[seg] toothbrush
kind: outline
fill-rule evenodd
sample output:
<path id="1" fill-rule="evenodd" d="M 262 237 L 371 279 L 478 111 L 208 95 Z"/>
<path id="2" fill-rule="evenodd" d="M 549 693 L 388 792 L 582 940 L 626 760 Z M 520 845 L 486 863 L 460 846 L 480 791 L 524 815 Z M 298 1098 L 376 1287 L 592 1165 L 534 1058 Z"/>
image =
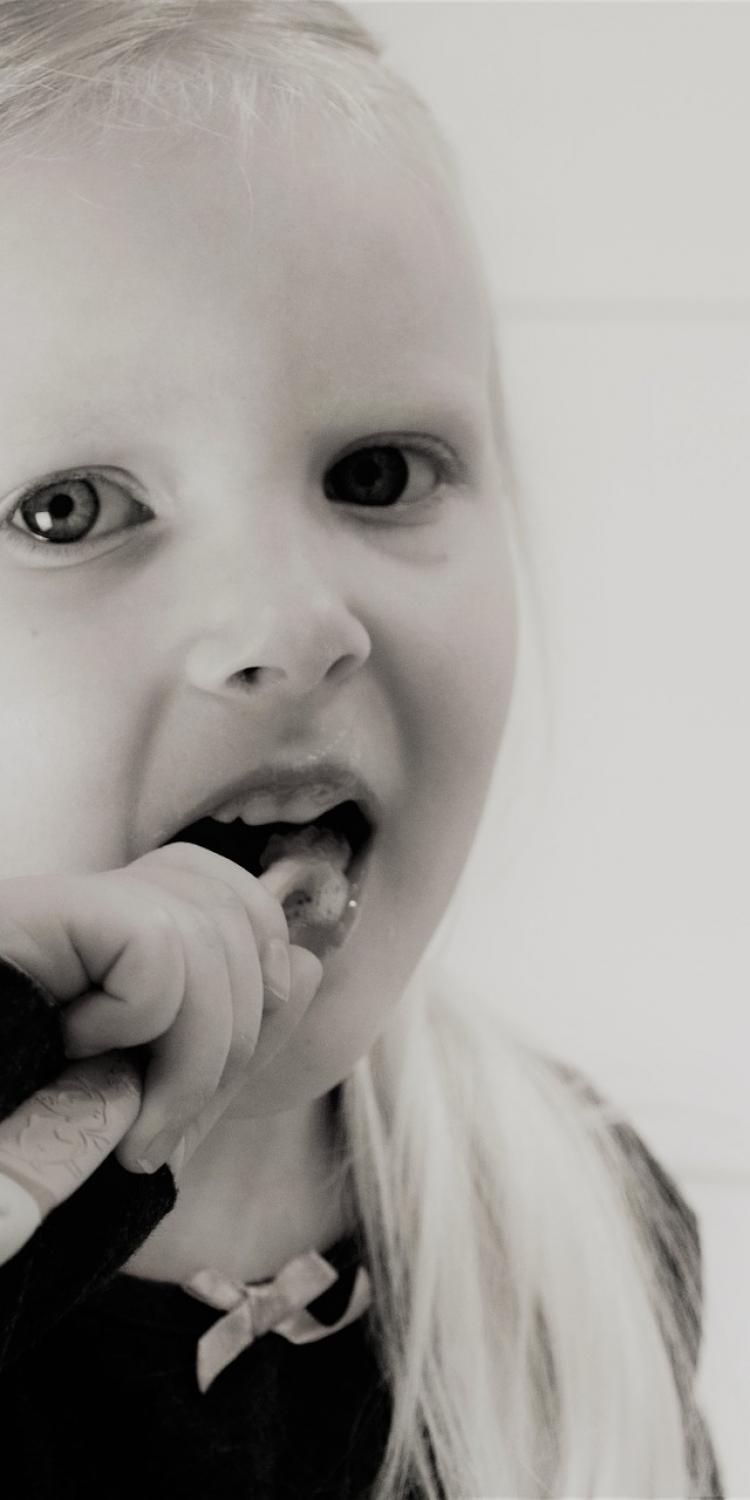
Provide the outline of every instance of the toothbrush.
<path id="1" fill-rule="evenodd" d="M 0 1266 L 13 1257 L 37 1231 L 46 1215 L 71 1195 L 117 1145 L 135 1121 L 141 1108 L 142 1080 L 126 1050 L 114 1050 L 70 1065 L 49 1086 L 37 1091 L 0 1124 Z M 260 877 L 260 883 L 284 905 L 290 920 L 298 912 L 321 926 L 335 926 L 346 906 L 350 887 L 342 869 L 320 849 L 306 848 L 295 854 L 282 854 Z"/>

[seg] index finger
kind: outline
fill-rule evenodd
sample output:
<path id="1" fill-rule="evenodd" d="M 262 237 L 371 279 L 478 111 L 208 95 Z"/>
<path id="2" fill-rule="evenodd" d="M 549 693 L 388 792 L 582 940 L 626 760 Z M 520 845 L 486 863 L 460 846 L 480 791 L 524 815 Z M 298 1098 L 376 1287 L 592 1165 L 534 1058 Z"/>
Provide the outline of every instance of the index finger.
<path id="1" fill-rule="evenodd" d="M 141 1081 L 135 1066 L 122 1051 L 114 1051 L 76 1062 L 49 1085 L 33 1094 L 0 1123 L 0 1265 L 12 1258 L 34 1234 L 48 1213 L 73 1194 L 107 1157 L 134 1122 L 141 1106 Z"/>

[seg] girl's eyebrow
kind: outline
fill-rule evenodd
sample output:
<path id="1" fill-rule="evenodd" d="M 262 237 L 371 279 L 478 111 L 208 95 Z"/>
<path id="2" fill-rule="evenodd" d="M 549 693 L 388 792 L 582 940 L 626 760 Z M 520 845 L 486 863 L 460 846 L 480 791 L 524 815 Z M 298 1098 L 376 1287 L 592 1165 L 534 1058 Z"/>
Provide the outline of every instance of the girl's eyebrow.
<path id="1" fill-rule="evenodd" d="M 451 389 L 441 388 L 426 391 L 422 380 L 418 389 L 405 383 L 401 392 L 393 384 L 366 388 L 345 415 L 347 399 L 337 402 L 330 416 L 321 411 L 314 423 L 305 426 L 307 438 L 315 435 L 316 444 L 324 440 L 326 449 L 342 448 L 360 439 L 390 434 L 431 435 L 443 439 L 467 458 L 481 450 L 485 436 L 487 396 L 478 381 L 455 380 Z M 35 462 L 12 484 L 13 491 L 23 489 L 36 482 L 50 483 L 68 477 L 75 469 L 101 468 L 133 482 L 133 469 L 108 460 L 102 451 L 101 419 L 98 423 L 89 408 L 84 419 L 76 423 L 68 410 L 50 416 L 47 438 L 51 453 L 56 451 L 61 435 L 69 443 L 73 434 L 77 457 L 68 463 L 50 462 L 49 470 L 39 456 L 45 445 L 37 441 L 34 450 Z M 96 438 L 96 455 L 86 459 L 85 449 L 89 437 Z M 114 442 L 117 436 L 114 410 L 106 415 L 113 418 L 110 440 Z M 116 446 L 122 447 L 122 436 Z M 4 493 L 11 486 L 2 486 Z"/>
<path id="2" fill-rule="evenodd" d="M 486 394 L 478 383 L 461 382 L 455 381 L 451 390 L 426 396 L 405 389 L 402 395 L 391 386 L 383 389 L 382 395 L 367 389 L 367 411 L 373 413 L 373 418 L 367 420 L 377 428 L 451 435 L 458 444 L 467 448 L 475 447 L 481 443 L 483 432 L 483 413 L 486 403 Z M 362 428 L 362 414 L 358 411 L 351 423 L 330 423 L 327 432 L 335 434 L 339 428 L 344 437 L 355 427 Z"/>

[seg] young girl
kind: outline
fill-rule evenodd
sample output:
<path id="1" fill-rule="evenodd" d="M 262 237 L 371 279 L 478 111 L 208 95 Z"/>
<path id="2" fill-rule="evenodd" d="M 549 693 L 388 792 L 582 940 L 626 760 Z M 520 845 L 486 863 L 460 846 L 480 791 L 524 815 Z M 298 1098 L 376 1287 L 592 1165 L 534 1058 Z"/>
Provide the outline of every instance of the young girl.
<path id="1" fill-rule="evenodd" d="M 719 1496 L 719 1475 L 693 1392 L 701 1324 L 697 1220 L 636 1135 L 580 1080 L 508 1033 L 495 1005 L 440 986 L 427 951 L 472 847 L 507 716 L 517 648 L 510 505 L 489 300 L 446 150 L 422 104 L 387 71 L 355 15 L 334 4 L 236 0 L 6 0 L 1 9 L 0 680 L 3 702 L 0 874 L 3 1250 L 0 1295 L 4 1497 L 300 1497 Z"/>

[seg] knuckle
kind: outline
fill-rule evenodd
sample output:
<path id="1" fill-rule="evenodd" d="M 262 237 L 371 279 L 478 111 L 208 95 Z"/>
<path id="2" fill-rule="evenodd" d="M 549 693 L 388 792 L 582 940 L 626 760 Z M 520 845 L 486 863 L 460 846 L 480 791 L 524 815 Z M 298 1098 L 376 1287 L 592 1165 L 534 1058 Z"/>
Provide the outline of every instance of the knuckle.
<path id="1" fill-rule="evenodd" d="M 214 916 L 203 908 L 194 906 L 188 909 L 188 914 L 186 920 L 190 938 L 205 948 L 215 950 L 223 947 L 223 937 L 218 927 Z"/>
<path id="2" fill-rule="evenodd" d="M 161 990 L 135 1008 L 141 1019 L 142 1038 L 143 1042 L 156 1041 L 167 1033 L 174 1023 L 180 1008 L 180 999 L 176 996 L 172 996 Z"/>
<path id="3" fill-rule="evenodd" d="M 210 905 L 213 910 L 232 917 L 239 918 L 243 921 L 247 921 L 248 917 L 247 907 L 237 891 L 221 878 L 215 882 L 215 886 L 210 895 Z"/>
<path id="4" fill-rule="evenodd" d="M 138 936 L 142 943 L 170 955 L 179 948 L 179 934 L 172 914 L 160 904 L 154 902 L 148 904 L 139 923 Z"/>

